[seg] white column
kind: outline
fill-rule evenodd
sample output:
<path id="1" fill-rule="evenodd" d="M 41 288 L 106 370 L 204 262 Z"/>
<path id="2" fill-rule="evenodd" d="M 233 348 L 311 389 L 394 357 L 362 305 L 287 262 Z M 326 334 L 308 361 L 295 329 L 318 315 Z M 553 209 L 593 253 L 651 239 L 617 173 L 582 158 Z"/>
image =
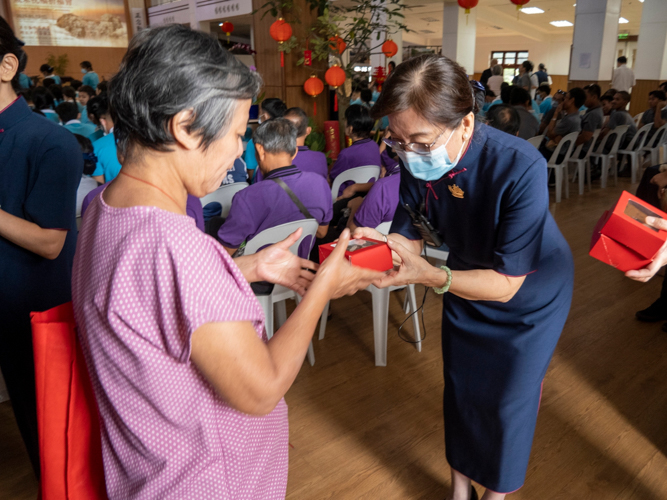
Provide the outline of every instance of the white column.
<path id="1" fill-rule="evenodd" d="M 444 4 L 443 23 L 442 54 L 459 63 L 466 71 L 471 76 L 474 72 L 476 31 L 476 8 L 471 9 L 469 14 L 455 2 L 453 3 L 447 2 Z"/>
<path id="2" fill-rule="evenodd" d="M 381 46 L 386 40 L 386 34 L 384 30 L 373 32 L 369 41 L 369 47 L 372 51 L 370 58 L 370 65 L 374 68 L 381 66 L 384 68 L 386 64 L 386 58 L 381 51 Z M 386 14 L 383 12 L 377 14 L 377 18 L 372 21 L 386 26 Z M 376 0 L 377 3 L 381 4 L 385 4 L 387 0 Z"/>
<path id="3" fill-rule="evenodd" d="M 667 0 L 645 0 L 643 7 L 637 50 L 635 66 L 635 76 L 637 80 L 667 80 Z"/>
<path id="4" fill-rule="evenodd" d="M 610 81 L 615 63 L 615 54 L 618 38 L 618 23 L 621 6 L 621 0 L 577 0 L 576 7 L 572 53 L 570 63 L 570 81 Z M 660 3 L 665 0 L 653 0 Z"/>

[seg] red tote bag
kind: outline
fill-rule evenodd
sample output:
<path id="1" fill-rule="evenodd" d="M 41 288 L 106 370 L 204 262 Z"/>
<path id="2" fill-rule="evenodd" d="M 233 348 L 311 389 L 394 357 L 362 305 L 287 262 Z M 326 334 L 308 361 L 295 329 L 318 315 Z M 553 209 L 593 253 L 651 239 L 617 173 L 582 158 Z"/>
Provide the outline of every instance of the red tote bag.
<path id="1" fill-rule="evenodd" d="M 99 416 L 84 358 L 77 338 L 72 303 L 70 302 L 44 312 L 31 314 L 35 366 L 38 424 L 40 451 L 41 477 L 40 492 L 41 500 L 107 500 L 102 460 Z"/>

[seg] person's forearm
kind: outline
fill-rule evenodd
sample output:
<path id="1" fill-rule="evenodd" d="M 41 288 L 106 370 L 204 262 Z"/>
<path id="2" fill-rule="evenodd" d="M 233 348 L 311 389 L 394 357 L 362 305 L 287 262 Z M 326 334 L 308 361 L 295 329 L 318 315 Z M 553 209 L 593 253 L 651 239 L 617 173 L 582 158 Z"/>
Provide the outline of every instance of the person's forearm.
<path id="1" fill-rule="evenodd" d="M 576 141 L 575 142 L 575 146 L 576 146 L 587 143 L 592 137 L 593 133 L 588 131 L 582 131 L 578 136 Z"/>
<path id="2" fill-rule="evenodd" d="M 550 122 L 546 132 L 546 135 L 548 138 L 553 140 L 556 136 L 555 133 L 555 126 L 557 122 L 557 121 L 554 117 Z"/>
<path id="3" fill-rule="evenodd" d="M 507 302 L 515 295 L 523 282 L 523 278 L 504 276 L 491 269 L 479 269 L 481 270 L 458 271 L 452 271 L 452 280 L 449 292 L 462 298 L 475 301 L 480 300 Z M 446 271 L 435 267 L 426 277 L 422 284 L 431 287 L 442 287 L 446 284 L 448 277 Z"/>
<path id="4" fill-rule="evenodd" d="M 260 280 L 257 270 L 257 252 L 255 254 L 233 258 L 235 263 L 242 273 L 247 282 L 250 283 L 256 282 Z M 236 250 L 225 247 L 226 250 L 232 255 Z"/>
<path id="5" fill-rule="evenodd" d="M 56 259 L 60 254 L 64 245 L 67 234 L 67 230 L 53 229 L 46 229 L 42 228 L 36 224 L 12 215 L 0 209 L 0 236 L 25 249 L 47 259 L 52 260 Z"/>

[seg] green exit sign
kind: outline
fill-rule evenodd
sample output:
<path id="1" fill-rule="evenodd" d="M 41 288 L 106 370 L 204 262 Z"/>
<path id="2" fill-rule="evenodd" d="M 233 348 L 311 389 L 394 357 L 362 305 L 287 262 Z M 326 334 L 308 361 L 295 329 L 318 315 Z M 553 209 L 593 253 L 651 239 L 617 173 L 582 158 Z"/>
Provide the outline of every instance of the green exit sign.
<path id="1" fill-rule="evenodd" d="M 629 38 L 629 34 L 627 33 L 620 33 L 622 34 L 618 34 L 618 39 L 621 40 L 625 40 Z"/>

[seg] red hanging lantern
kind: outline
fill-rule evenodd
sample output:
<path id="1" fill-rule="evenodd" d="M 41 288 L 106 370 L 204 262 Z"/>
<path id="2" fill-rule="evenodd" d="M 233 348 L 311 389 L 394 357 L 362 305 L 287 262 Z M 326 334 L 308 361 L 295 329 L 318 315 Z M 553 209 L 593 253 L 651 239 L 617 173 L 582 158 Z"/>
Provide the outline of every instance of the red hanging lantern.
<path id="1" fill-rule="evenodd" d="M 234 30 L 234 26 L 233 23 L 229 22 L 223 22 L 221 26 L 221 30 L 225 33 L 228 39 L 228 43 L 231 34 Z"/>
<path id="2" fill-rule="evenodd" d="M 398 50 L 397 44 L 390 39 L 386 41 L 385 41 L 382 46 L 382 51 L 385 56 L 385 57 L 390 58 L 397 54 Z"/>
<path id="3" fill-rule="evenodd" d="M 342 54 L 346 47 L 346 44 L 344 40 L 337 35 L 334 35 L 336 36 L 330 38 L 330 46 L 331 50 L 335 51 L 339 54 Z"/>
<path id="4" fill-rule="evenodd" d="M 304 83 L 304 91 L 310 96 L 314 98 L 313 105 L 314 112 L 314 116 L 316 116 L 316 103 L 315 99 L 318 95 L 322 93 L 324 89 L 324 84 L 319 78 L 314 75 L 310 75 L 312 76 Z"/>
<path id="5" fill-rule="evenodd" d="M 275 40 L 281 45 L 290 39 L 292 35 L 292 29 L 289 23 L 288 23 L 281 17 L 271 25 L 270 30 L 270 36 Z M 284 52 L 280 50 L 281 58 L 281 67 L 284 67 Z"/>
<path id="6" fill-rule="evenodd" d="M 343 85 L 346 79 L 346 75 L 344 70 L 335 63 L 334 66 L 330 67 L 325 74 L 325 79 L 328 85 L 332 86 L 335 91 L 338 87 Z M 338 111 L 338 105 L 337 92 L 335 92 L 334 105 L 334 111 Z"/>
<path id="7" fill-rule="evenodd" d="M 519 14 L 523 6 L 527 4 L 531 0 L 510 0 L 512 3 L 516 5 L 517 15 L 517 19 L 519 18 Z"/>
<path id="8" fill-rule="evenodd" d="M 465 9 L 465 14 L 469 14 L 471 9 L 477 6 L 479 0 L 458 0 L 458 3 L 460 7 Z"/>

